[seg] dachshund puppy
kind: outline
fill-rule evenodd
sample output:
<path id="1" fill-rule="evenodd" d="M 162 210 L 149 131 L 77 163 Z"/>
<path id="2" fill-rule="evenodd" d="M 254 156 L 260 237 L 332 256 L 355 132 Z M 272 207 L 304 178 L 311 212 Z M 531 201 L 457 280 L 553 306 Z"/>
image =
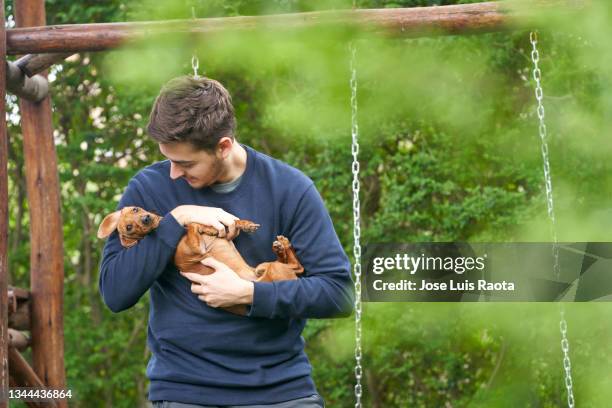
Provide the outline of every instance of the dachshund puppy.
<path id="1" fill-rule="evenodd" d="M 127 248 L 134 246 L 137 242 L 150 232 L 158 227 L 161 217 L 153 213 L 148 212 L 138 207 L 126 207 L 105 217 L 99 227 L 97 235 L 98 238 L 106 238 L 115 230 L 117 230 L 120 238 L 121 244 Z"/>
<path id="2" fill-rule="evenodd" d="M 199 262 L 210 256 L 225 264 L 243 279 L 256 282 L 268 282 L 284 280 L 295 280 L 304 270 L 289 240 L 283 236 L 277 236 L 277 240 L 273 243 L 272 248 L 277 257 L 276 261 L 262 263 L 253 268 L 241 256 L 232 241 L 218 237 L 218 232 L 215 228 L 195 223 L 191 223 L 186 226 L 187 232 L 179 242 L 174 258 L 174 262 L 179 271 L 199 273 L 205 275 L 213 273 L 213 269 Z M 141 239 L 158 226 L 162 217 L 138 207 L 126 207 L 105 217 L 98 229 L 98 238 L 106 238 L 117 229 L 122 245 L 128 248 L 134 246 Z M 235 220 L 236 229 L 246 232 L 255 232 L 260 225 L 247 220 Z M 224 308 L 236 314 L 246 314 L 246 307 L 242 306 Z"/>

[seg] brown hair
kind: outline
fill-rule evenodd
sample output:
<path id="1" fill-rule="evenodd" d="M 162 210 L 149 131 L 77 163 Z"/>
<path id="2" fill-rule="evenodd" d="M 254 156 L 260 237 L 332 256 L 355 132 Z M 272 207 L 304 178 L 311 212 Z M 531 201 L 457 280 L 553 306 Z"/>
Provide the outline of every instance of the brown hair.
<path id="1" fill-rule="evenodd" d="M 236 122 L 234 110 L 229 92 L 218 81 L 204 77 L 181 76 L 173 79 L 164 85 L 156 99 L 150 115 L 147 131 L 152 138 L 159 143 L 189 142 L 198 150 L 213 150 L 220 139 L 225 136 L 235 138 Z"/>

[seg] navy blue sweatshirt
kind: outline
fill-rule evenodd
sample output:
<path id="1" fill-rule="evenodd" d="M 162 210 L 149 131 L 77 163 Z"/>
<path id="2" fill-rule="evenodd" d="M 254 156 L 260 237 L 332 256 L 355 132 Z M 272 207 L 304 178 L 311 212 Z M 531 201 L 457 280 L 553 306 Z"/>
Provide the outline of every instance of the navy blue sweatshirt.
<path id="1" fill-rule="evenodd" d="M 301 334 L 307 319 L 346 316 L 351 313 L 354 296 L 348 258 L 342 249 L 328 213 L 312 181 L 299 170 L 245 146 L 248 163 L 239 185 L 230 193 L 219 193 L 210 188 L 194 189 L 183 179 L 172 180 L 169 175 L 170 161 L 162 161 L 145 168 L 131 179 L 117 207 L 137 206 L 164 216 L 157 229 L 131 248 L 122 248 L 116 231 L 110 236 L 104 248 L 100 269 L 99 288 L 105 303 L 114 313 L 130 308 L 149 290 L 150 304 L 148 344 L 152 354 L 146 371 L 150 381 L 149 400 L 165 400 L 206 405 L 238 405 L 275 403 L 316 394 Z M 290 239 L 305 270 L 304 277 L 297 280 L 254 284 L 254 298 L 248 316 L 239 316 L 207 306 L 190 291 L 190 281 L 180 275 L 173 263 L 174 252 L 185 230 L 169 212 L 178 206 L 184 204 L 218 207 L 240 218 L 257 222 L 262 226 L 253 234 L 242 233 L 234 241 L 239 252 L 251 266 L 276 259 L 270 246 L 279 234 Z"/>

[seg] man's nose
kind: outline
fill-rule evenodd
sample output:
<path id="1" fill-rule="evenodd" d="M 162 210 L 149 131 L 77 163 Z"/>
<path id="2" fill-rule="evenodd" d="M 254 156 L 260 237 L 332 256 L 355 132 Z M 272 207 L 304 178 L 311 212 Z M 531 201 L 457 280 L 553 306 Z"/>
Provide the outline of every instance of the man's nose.
<path id="1" fill-rule="evenodd" d="M 170 174 L 171 179 L 173 179 L 173 180 L 183 176 L 184 174 L 184 172 L 178 168 L 175 164 L 171 163 Z"/>

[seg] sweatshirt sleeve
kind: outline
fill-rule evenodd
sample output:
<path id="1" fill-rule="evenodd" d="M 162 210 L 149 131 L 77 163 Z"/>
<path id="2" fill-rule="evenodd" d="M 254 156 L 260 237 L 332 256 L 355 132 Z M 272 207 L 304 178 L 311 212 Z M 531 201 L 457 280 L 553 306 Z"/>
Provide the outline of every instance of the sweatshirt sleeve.
<path id="1" fill-rule="evenodd" d="M 312 183 L 300 200 L 288 229 L 287 237 L 292 243 L 298 258 L 304 267 L 304 275 L 297 280 L 269 282 L 255 282 L 254 287 L 254 298 L 248 316 L 272 318 L 315 318 L 346 317 L 352 313 L 354 301 L 354 293 L 349 261 L 340 243 L 322 199 Z"/>
<path id="2" fill-rule="evenodd" d="M 115 313 L 128 309 L 138 302 L 140 298 L 152 285 L 173 258 L 176 247 L 185 230 L 169 212 L 161 220 L 157 229 L 150 233 L 138 243 L 130 248 L 125 248 L 121 245 L 119 237 L 116 231 L 109 236 L 105 245 L 100 266 L 99 283 L 99 290 L 106 305 Z M 117 210 L 127 206 L 136 206 L 149 210 L 153 210 L 146 204 L 145 195 L 138 180 L 134 178 L 129 183 L 118 205 Z"/>

